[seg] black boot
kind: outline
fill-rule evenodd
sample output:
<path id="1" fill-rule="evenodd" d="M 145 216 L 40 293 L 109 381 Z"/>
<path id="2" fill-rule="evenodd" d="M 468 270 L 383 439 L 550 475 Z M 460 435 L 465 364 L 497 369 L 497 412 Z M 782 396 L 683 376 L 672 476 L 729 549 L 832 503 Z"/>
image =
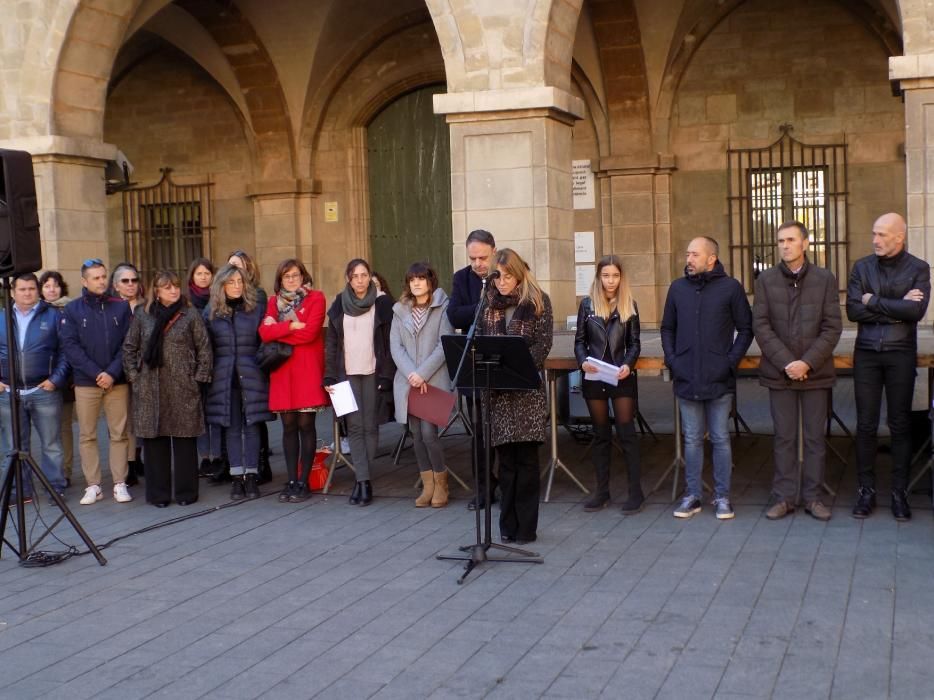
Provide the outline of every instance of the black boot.
<path id="1" fill-rule="evenodd" d="M 251 473 L 245 474 L 244 487 L 246 498 L 253 500 L 260 497 L 260 492 L 258 486 L 258 479 L 257 474 Z"/>
<path id="2" fill-rule="evenodd" d="M 207 458 L 203 458 L 200 463 L 199 468 L 199 478 L 206 478 L 210 476 L 213 472 L 212 461 Z"/>
<path id="3" fill-rule="evenodd" d="M 595 425 L 594 430 L 594 439 L 592 445 L 592 460 L 594 468 L 596 482 L 594 493 L 584 506 L 585 512 L 594 512 L 604 508 L 610 503 L 609 482 L 610 458 L 611 443 L 610 438 L 611 434 L 609 425 Z"/>
<path id="4" fill-rule="evenodd" d="M 137 448 L 136 451 L 135 459 L 136 475 L 140 478 L 145 478 L 145 465 L 144 465 L 142 448 Z"/>
<path id="5" fill-rule="evenodd" d="M 627 500 L 621 507 L 622 514 L 632 515 L 640 512 L 644 508 L 645 497 L 641 485 L 641 457 L 638 438 L 633 423 L 626 423 L 618 427 L 619 437 L 627 467 L 629 492 Z"/>
<path id="6" fill-rule="evenodd" d="M 360 493 L 360 497 L 359 506 L 367 506 L 373 501 L 373 495 L 371 483 L 368 479 L 364 481 L 359 482 L 361 486 Z"/>
<path id="7" fill-rule="evenodd" d="M 212 461 L 213 472 L 209 479 L 209 483 L 213 485 L 221 484 L 230 481 L 231 479 L 229 463 L 226 459 L 219 459 L 219 458 Z"/>
<path id="8" fill-rule="evenodd" d="M 907 497 L 907 493 L 905 489 L 893 489 L 891 499 L 891 510 L 894 517 L 897 521 L 902 522 L 907 521 L 911 519 L 911 512 Z"/>
<path id="9" fill-rule="evenodd" d="M 362 486 L 362 482 L 356 480 L 353 489 L 348 502 L 352 505 L 359 505 L 361 496 Z"/>
<path id="10" fill-rule="evenodd" d="M 133 486 L 137 486 L 139 483 L 137 476 L 136 465 L 136 461 L 131 459 L 128 463 L 127 477 L 126 475 L 125 483 L 128 487 Z"/>
<path id="11" fill-rule="evenodd" d="M 232 485 L 230 495 L 230 499 L 233 501 L 238 501 L 243 500 L 246 496 L 245 492 L 244 477 L 240 476 L 232 477 Z"/>
<path id="12" fill-rule="evenodd" d="M 268 448 L 261 448 L 259 458 L 258 474 L 257 479 L 259 485 L 261 485 L 272 481 L 272 473 L 269 458 L 270 452 Z"/>
<path id="13" fill-rule="evenodd" d="M 875 489 L 868 487 L 859 487 L 857 494 L 857 501 L 852 510 L 852 517 L 859 519 L 863 519 L 869 517 L 872 513 L 876 505 Z"/>

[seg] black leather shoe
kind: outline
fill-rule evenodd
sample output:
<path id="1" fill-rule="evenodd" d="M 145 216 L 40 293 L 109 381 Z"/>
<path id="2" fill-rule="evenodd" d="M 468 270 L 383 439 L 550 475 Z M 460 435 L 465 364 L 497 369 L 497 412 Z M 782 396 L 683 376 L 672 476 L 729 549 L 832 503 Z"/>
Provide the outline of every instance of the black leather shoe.
<path id="1" fill-rule="evenodd" d="M 911 512 L 907 497 L 907 492 L 903 489 L 893 489 L 891 499 L 891 510 L 894 517 L 897 521 L 902 522 L 907 521 L 911 519 Z"/>
<path id="2" fill-rule="evenodd" d="M 361 487 L 362 482 L 357 481 L 354 485 L 353 489 L 348 501 L 352 505 L 359 505 L 361 496 L 362 486 Z"/>
<path id="3" fill-rule="evenodd" d="M 169 506 L 169 502 L 163 501 L 159 502 L 154 502 L 153 505 L 158 508 L 165 508 Z"/>
<path id="4" fill-rule="evenodd" d="M 595 512 L 606 508 L 610 502 L 610 495 L 607 493 L 595 493 L 589 500 L 584 503 L 584 512 Z"/>
<path id="5" fill-rule="evenodd" d="M 504 535 L 501 535 L 501 542 L 504 544 L 510 544 L 515 543 L 516 540 L 514 536 Z"/>
<path id="6" fill-rule="evenodd" d="M 183 506 L 187 506 L 196 503 L 198 499 L 196 498 L 178 500 L 176 505 Z"/>
<path id="7" fill-rule="evenodd" d="M 533 534 L 529 536 L 519 536 L 516 540 L 516 544 L 520 545 L 524 545 L 537 541 L 537 534 Z"/>
<path id="8" fill-rule="evenodd" d="M 211 462 L 214 470 L 209 479 L 209 484 L 216 485 L 231 481 L 231 477 L 227 460 L 216 459 Z"/>
<path id="9" fill-rule="evenodd" d="M 239 501 L 245 499 L 245 494 L 244 477 L 240 476 L 232 478 L 232 483 L 230 497 L 231 501 Z"/>
<path id="10" fill-rule="evenodd" d="M 214 471 L 211 460 L 207 458 L 203 458 L 200 463 L 199 470 L 199 478 L 206 478 L 212 475 Z"/>
<path id="11" fill-rule="evenodd" d="M 481 510 L 485 509 L 485 500 L 481 497 L 473 497 L 468 503 L 467 508 L 471 511 L 475 511 L 479 508 Z"/>
<path id="12" fill-rule="evenodd" d="M 258 486 L 258 474 L 249 473 L 245 475 L 244 491 L 247 499 L 256 499 L 260 497 L 260 494 Z"/>
<path id="13" fill-rule="evenodd" d="M 867 487 L 859 487 L 857 494 L 857 501 L 852 510 L 852 517 L 859 519 L 863 519 L 869 517 L 872 513 L 876 505 L 875 489 Z"/>
<path id="14" fill-rule="evenodd" d="M 136 473 L 136 463 L 133 459 L 128 462 L 128 468 L 127 475 L 125 479 L 125 484 L 129 487 L 133 486 L 137 486 L 139 483 Z"/>
<path id="15" fill-rule="evenodd" d="M 373 498 L 372 486 L 370 480 L 366 480 L 361 483 L 360 501 L 359 506 L 368 506 L 372 502 Z"/>

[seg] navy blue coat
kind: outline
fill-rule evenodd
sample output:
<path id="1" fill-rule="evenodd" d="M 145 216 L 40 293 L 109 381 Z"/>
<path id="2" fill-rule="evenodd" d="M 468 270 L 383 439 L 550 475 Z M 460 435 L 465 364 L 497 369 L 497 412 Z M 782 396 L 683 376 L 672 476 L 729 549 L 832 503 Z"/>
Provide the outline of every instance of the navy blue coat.
<path id="1" fill-rule="evenodd" d="M 114 380 L 115 384 L 125 383 L 123 364 L 123 343 L 132 319 L 128 302 L 106 294 L 96 295 L 83 290 L 82 296 L 68 303 L 61 318 L 60 341 L 65 350 L 66 358 L 74 373 L 75 386 L 96 386 L 96 378 L 100 372 L 107 372 Z"/>
<path id="2" fill-rule="evenodd" d="M 16 357 L 18 377 L 17 387 L 31 388 L 48 379 L 60 390 L 66 386 L 69 374 L 69 369 L 59 337 L 60 315 L 58 311 L 41 300 L 28 326 L 22 352 L 18 352 Z M 8 360 L 8 348 L 6 323 L 0 323 L 0 380 L 6 384 L 11 384 Z M 14 312 L 13 320 L 15 337 L 17 333 L 18 320 Z"/>
<path id="3" fill-rule="evenodd" d="M 727 274 L 718 260 L 710 271 L 696 275 L 687 275 L 674 281 L 669 287 L 661 327 L 661 337 L 665 361 L 672 374 L 675 394 L 682 398 L 697 401 L 715 399 L 729 393 L 735 393 L 736 367 L 747 351 L 753 339 L 752 316 L 750 307 L 741 284 Z"/>
<path id="4" fill-rule="evenodd" d="M 211 339 L 213 350 L 213 377 L 207 391 L 205 420 L 210 424 L 229 427 L 234 373 L 238 378 L 247 425 L 275 419 L 268 407 L 269 378 L 259 367 L 256 360 L 256 354 L 261 342 L 258 333 L 258 328 L 266 309 L 258 305 L 252 311 L 246 312 L 240 308 L 230 316 L 209 318 L 210 306 L 204 310 L 204 320 Z"/>
<path id="5" fill-rule="evenodd" d="M 466 334 L 472 324 L 480 298 L 482 287 L 482 278 L 475 274 L 469 265 L 454 274 L 452 281 L 452 291 L 448 302 L 447 314 L 452 326 Z"/>

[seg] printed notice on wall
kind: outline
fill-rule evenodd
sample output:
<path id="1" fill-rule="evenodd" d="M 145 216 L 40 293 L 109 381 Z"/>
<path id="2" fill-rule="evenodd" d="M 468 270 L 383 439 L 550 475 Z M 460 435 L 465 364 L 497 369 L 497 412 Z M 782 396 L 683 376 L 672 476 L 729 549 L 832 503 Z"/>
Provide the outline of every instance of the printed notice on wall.
<path id="1" fill-rule="evenodd" d="M 574 232 L 575 252 L 575 263 L 595 262 L 595 240 L 593 231 L 585 232 Z"/>
<path id="2" fill-rule="evenodd" d="M 334 201 L 326 201 L 324 204 L 325 222 L 331 223 L 339 221 L 339 215 L 338 202 Z"/>
<path id="3" fill-rule="evenodd" d="M 573 208 L 583 210 L 595 208 L 594 177 L 590 160 L 572 160 L 572 176 Z"/>
<path id="4" fill-rule="evenodd" d="M 575 265 L 576 275 L 576 296 L 586 296 L 590 293 L 590 289 L 595 273 L 595 265 Z"/>

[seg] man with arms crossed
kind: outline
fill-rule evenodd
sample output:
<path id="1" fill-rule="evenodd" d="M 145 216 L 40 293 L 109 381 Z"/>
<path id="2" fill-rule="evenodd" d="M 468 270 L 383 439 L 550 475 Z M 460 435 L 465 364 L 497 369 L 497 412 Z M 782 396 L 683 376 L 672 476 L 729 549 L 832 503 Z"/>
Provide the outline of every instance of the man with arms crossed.
<path id="1" fill-rule="evenodd" d="M 853 517 L 862 519 L 870 516 L 876 504 L 874 461 L 876 457 L 877 435 L 883 386 L 887 403 L 887 420 L 891 437 L 892 475 L 891 511 L 897 521 L 910 520 L 911 514 L 906 492 L 911 459 L 910 415 L 917 360 L 917 324 L 925 315 L 930 295 L 930 266 L 906 251 L 906 222 L 900 215 L 888 212 L 875 221 L 872 232 L 873 254 L 857 260 L 849 276 L 846 307 L 848 320 L 859 322 L 854 352 L 854 388 L 857 407 L 857 461 L 858 483 L 857 501 L 852 510 Z"/>
<path id="2" fill-rule="evenodd" d="M 670 369 L 682 418 L 685 446 L 685 469 L 686 491 L 673 516 L 688 519 L 701 510 L 702 482 L 701 476 L 704 454 L 704 435 L 708 432 L 712 443 L 715 490 L 713 503 L 717 519 L 733 519 L 734 512 L 729 499 L 732 456 L 728 422 L 736 389 L 736 368 L 753 340 L 751 311 L 742 285 L 726 273 L 718 258 L 719 246 L 712 237 L 700 237 L 692 240 L 687 249 L 685 274 L 669 286 L 661 327 L 661 336 L 666 366 Z"/>
<path id="3" fill-rule="evenodd" d="M 771 504 L 766 513 L 767 519 L 776 520 L 795 510 L 798 494 L 797 446 L 799 421 L 799 405 L 804 444 L 802 498 L 807 513 L 823 521 L 831 519 L 831 511 L 819 499 L 825 464 L 824 427 L 827 421 L 829 392 L 835 381 L 833 353 L 842 331 L 837 281 L 830 271 L 812 264 L 806 256 L 809 241 L 807 228 L 799 221 L 783 223 L 776 232 L 781 263 L 760 273 L 756 281 L 753 314 L 755 337 L 762 353 L 759 370 L 760 384 L 769 389 L 770 406 L 774 427 L 774 471 Z"/>

